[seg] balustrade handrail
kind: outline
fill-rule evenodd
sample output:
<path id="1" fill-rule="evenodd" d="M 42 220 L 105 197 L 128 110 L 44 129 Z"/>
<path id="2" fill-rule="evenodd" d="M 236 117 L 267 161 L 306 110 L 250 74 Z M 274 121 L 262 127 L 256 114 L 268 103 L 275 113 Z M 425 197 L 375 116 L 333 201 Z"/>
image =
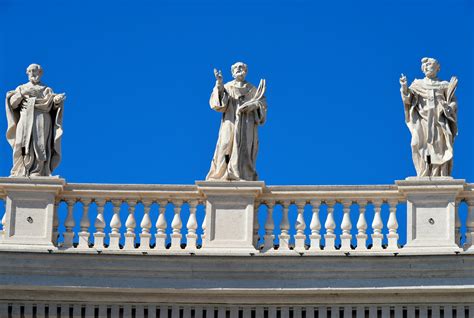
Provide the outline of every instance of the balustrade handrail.
<path id="1" fill-rule="evenodd" d="M 322 200 L 336 200 L 334 201 L 345 200 L 354 201 L 363 199 L 371 201 L 374 200 L 404 200 L 403 194 L 399 192 L 397 185 L 311 185 L 305 186 L 291 185 L 289 186 L 267 186 L 263 193 L 258 199 L 263 202 L 276 199 L 281 200 L 287 200 L 291 201 L 298 200 Z"/>
<path id="2" fill-rule="evenodd" d="M 123 197 L 130 199 L 171 198 L 176 199 L 203 199 L 204 195 L 199 191 L 197 185 L 169 184 L 107 184 L 85 183 L 67 183 L 59 194 L 61 198 L 95 197 L 103 199 L 116 199 Z M 397 185 L 275 185 L 265 187 L 262 194 L 258 196 L 258 200 L 263 201 L 277 197 L 286 200 L 305 199 L 309 200 L 314 199 L 319 199 L 323 200 L 328 199 L 376 199 L 405 200 L 404 194 L 399 191 Z M 474 198 L 474 183 L 466 183 L 464 190 L 459 193 L 458 197 L 463 198 Z M 0 183 L 0 199 L 5 199 L 7 195 L 5 189 L 4 185 Z"/>
<path id="3" fill-rule="evenodd" d="M 74 183 L 68 183 L 60 194 L 59 196 L 63 199 L 75 199 L 87 197 L 88 198 L 112 200 L 113 199 L 125 199 L 147 200 L 171 199 L 188 200 L 199 200 L 204 198 L 195 185 L 174 185 L 152 184 L 106 184 Z"/>

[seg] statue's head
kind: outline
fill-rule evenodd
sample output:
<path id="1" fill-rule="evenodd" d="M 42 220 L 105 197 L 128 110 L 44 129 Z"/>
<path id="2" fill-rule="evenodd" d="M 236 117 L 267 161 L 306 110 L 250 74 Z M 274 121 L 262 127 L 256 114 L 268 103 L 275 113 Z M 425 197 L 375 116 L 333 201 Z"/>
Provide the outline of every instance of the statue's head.
<path id="1" fill-rule="evenodd" d="M 421 64 L 421 69 L 427 78 L 436 78 L 437 74 L 440 70 L 440 66 L 439 62 L 435 59 L 433 58 L 425 57 L 421 59 L 422 66 Z"/>
<path id="2" fill-rule="evenodd" d="M 42 67 L 38 64 L 32 64 L 28 66 L 26 70 L 26 74 L 28 75 L 29 80 L 32 84 L 36 84 L 40 83 L 41 77 L 43 75 L 43 71 Z"/>
<path id="3" fill-rule="evenodd" d="M 242 62 L 237 62 L 231 66 L 231 71 L 233 78 L 239 81 L 244 81 L 247 74 L 248 68 L 246 64 Z"/>

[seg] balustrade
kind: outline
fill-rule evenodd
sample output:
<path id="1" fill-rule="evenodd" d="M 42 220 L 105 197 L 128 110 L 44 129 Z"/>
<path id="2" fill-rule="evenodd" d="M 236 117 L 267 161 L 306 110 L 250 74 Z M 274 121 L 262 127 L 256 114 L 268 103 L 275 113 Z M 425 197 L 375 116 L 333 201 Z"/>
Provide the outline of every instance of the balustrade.
<path id="1" fill-rule="evenodd" d="M 135 251 L 139 253 L 195 253 L 206 249 L 207 225 L 219 226 L 219 223 L 207 222 L 212 216 L 201 212 L 207 198 L 194 186 L 138 185 L 103 185 L 69 184 L 55 200 L 52 227 L 53 242 L 61 251 L 84 250 L 107 252 Z M 251 236 L 255 251 L 265 254 L 296 253 L 311 255 L 330 253 L 336 255 L 363 253 L 393 254 L 403 250 L 399 232 L 399 219 L 405 220 L 405 196 L 395 186 L 281 186 L 269 187 L 255 200 Z M 456 198 L 455 207 L 455 242 L 466 251 L 473 249 L 474 233 L 474 187 L 468 184 Z M 1 219 L 0 240 L 4 240 L 7 218 L 5 203 L 0 196 Z M 462 219 L 459 211 L 462 206 Z M 407 231 L 402 228 L 402 235 Z"/>

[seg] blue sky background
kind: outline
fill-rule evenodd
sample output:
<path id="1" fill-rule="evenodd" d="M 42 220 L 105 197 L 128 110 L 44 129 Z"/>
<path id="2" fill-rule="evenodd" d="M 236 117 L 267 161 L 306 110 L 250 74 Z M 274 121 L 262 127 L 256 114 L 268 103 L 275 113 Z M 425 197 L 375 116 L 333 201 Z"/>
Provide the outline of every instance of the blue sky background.
<path id="1" fill-rule="evenodd" d="M 469 0 L 437 1 L 227 1 L 42 1 L 0 0 L 0 91 L 5 92 L 27 81 L 25 70 L 30 63 L 40 63 L 45 71 L 43 80 L 57 92 L 66 92 L 63 147 L 63 160 L 56 172 L 70 182 L 119 183 L 191 183 L 205 178 L 213 155 L 221 116 L 209 108 L 208 98 L 214 84 L 213 67 L 222 69 L 226 81 L 231 80 L 230 65 L 238 60 L 249 64 L 248 80 L 257 85 L 260 78 L 267 79 L 268 121 L 260 130 L 260 147 L 257 165 L 260 178 L 270 185 L 283 184 L 389 184 L 415 174 L 411 158 L 410 134 L 405 124 L 398 79 L 402 72 L 411 80 L 422 77 L 419 60 L 425 56 L 438 58 L 442 67 L 440 77 L 447 80 L 453 75 L 458 75 L 459 133 L 455 143 L 454 177 L 474 182 L 473 18 L 474 2 Z M 0 138 L 0 175 L 8 176 L 11 165 L 11 150 L 5 138 Z M 6 120 L 4 116 L 0 121 L 0 131 L 6 131 Z"/>

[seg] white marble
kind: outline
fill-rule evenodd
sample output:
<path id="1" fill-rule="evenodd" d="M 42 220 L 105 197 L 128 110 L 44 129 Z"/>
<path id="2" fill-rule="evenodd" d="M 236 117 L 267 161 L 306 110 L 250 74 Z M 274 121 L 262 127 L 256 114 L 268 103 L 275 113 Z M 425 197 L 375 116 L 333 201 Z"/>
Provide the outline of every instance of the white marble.
<path id="1" fill-rule="evenodd" d="M 438 178 L 421 177 L 417 178 L 410 178 L 396 182 L 400 191 L 405 194 L 407 202 L 407 244 L 402 248 L 402 253 L 432 253 L 439 254 L 446 253 L 450 254 L 463 251 L 456 240 L 455 229 L 455 220 L 457 211 L 456 206 L 456 199 L 464 188 L 465 184 L 465 180 L 460 180 L 444 177 Z"/>
<path id="2" fill-rule="evenodd" d="M 55 227 L 54 220 L 56 212 L 56 201 L 57 196 L 62 189 L 65 183 L 64 179 L 56 178 L 38 177 L 29 179 L 18 177 L 11 177 L 6 179 L 8 182 L 2 183 L 2 187 L 6 194 L 6 216 L 4 234 L 3 240 L 0 240 L 0 249 L 9 250 L 33 249 L 34 250 L 50 250 L 55 249 L 54 243 L 55 239 L 54 237 Z"/>
<path id="3" fill-rule="evenodd" d="M 254 222 L 255 200 L 258 195 L 261 194 L 265 186 L 263 181 L 243 182 L 227 182 L 197 181 L 196 184 L 200 192 L 205 196 L 206 202 L 206 226 L 208 232 L 203 242 L 203 247 L 208 251 L 216 250 L 219 251 L 224 251 L 229 254 L 246 252 L 255 254 L 257 251 L 253 241 L 254 229 Z"/>
<path id="4" fill-rule="evenodd" d="M 43 71 L 39 64 L 31 64 L 26 71 L 29 79 L 28 83 L 19 86 L 13 91 L 8 91 L 6 97 L 7 133 L 7 139 L 13 150 L 13 166 L 11 170 L 11 176 L 50 176 L 53 170 L 59 165 L 61 158 L 61 140 L 63 132 L 62 123 L 65 94 L 55 94 L 51 88 L 41 82 Z"/>
<path id="5" fill-rule="evenodd" d="M 216 82 L 210 98 L 210 105 L 213 110 L 223 113 L 216 148 L 206 180 L 239 180 L 254 181 L 258 180 L 256 168 L 256 161 L 259 141 L 258 134 L 258 126 L 265 123 L 267 106 L 265 97 L 266 85 L 265 80 L 261 80 L 258 88 L 245 80 L 248 71 L 246 63 L 236 62 L 231 69 L 234 80 L 229 82 L 224 85 L 221 71 L 214 70 Z"/>
<path id="6" fill-rule="evenodd" d="M 402 74 L 400 79 L 401 95 L 405 109 L 405 121 L 412 135 L 411 144 L 413 160 L 418 177 L 430 176 L 451 176 L 453 164 L 453 149 L 454 139 L 457 134 L 457 101 L 454 95 L 458 81 L 456 77 L 452 77 L 450 82 L 440 80 L 437 75 L 440 70 L 440 65 L 436 59 L 430 58 L 423 58 L 421 68 L 425 75 L 424 79 L 415 79 L 411 85 L 407 87 L 407 78 Z"/>

